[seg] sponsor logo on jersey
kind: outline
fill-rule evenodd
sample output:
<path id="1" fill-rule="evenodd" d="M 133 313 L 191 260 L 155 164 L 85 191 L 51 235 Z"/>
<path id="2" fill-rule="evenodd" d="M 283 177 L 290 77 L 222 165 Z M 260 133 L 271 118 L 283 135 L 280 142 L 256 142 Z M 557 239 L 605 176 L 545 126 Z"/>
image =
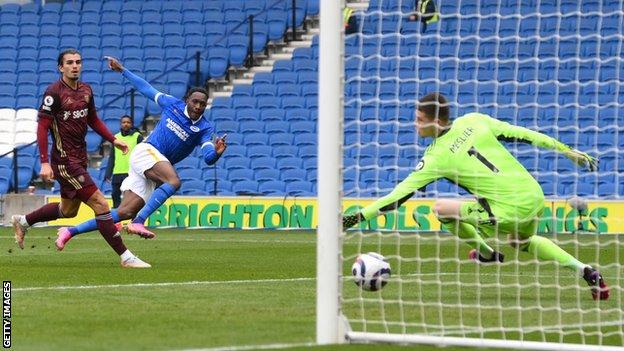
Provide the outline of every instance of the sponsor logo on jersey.
<path id="1" fill-rule="evenodd" d="M 64 111 L 63 120 L 67 120 L 70 117 L 76 119 L 84 117 L 88 114 L 88 108 L 85 108 L 85 109 L 69 111 Z"/>
<path id="2" fill-rule="evenodd" d="M 189 134 L 179 125 L 174 121 L 169 118 L 167 118 L 166 123 L 166 127 L 172 131 L 177 136 L 183 141 L 186 141 L 189 136 Z"/>

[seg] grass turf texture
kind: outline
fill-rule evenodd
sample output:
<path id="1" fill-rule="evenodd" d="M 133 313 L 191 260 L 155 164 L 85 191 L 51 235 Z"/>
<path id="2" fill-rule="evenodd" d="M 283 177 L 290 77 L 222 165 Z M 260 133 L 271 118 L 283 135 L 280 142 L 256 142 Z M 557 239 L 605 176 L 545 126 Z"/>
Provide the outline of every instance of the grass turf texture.
<path id="1" fill-rule="evenodd" d="M 33 229 L 27 234 L 26 249 L 21 252 L 13 242 L 11 229 L 3 227 L 0 231 L 0 278 L 13 281 L 12 303 L 13 350 L 175 350 L 239 345 L 300 344 L 313 343 L 315 339 L 315 234 L 310 232 L 158 230 L 158 239 L 152 240 L 125 237 L 128 248 L 154 266 L 151 270 L 120 269 L 119 259 L 96 232 L 71 240 L 63 253 L 56 252 L 54 245 L 56 230 L 52 228 Z M 429 322 L 428 332 L 437 333 L 436 325 L 473 325 L 479 316 L 484 328 L 501 323 L 510 328 L 530 325 L 572 324 L 579 319 L 577 310 L 558 312 L 547 309 L 559 299 L 562 306 L 573 308 L 580 299 L 585 322 L 622 321 L 620 281 L 611 280 L 612 294 L 610 301 L 598 303 L 592 300 L 586 284 L 564 270 L 558 276 L 555 265 L 540 265 L 538 285 L 533 277 L 534 267 L 515 264 L 512 249 L 503 249 L 510 262 L 502 266 L 482 267 L 455 257 L 465 257 L 468 247 L 444 236 L 438 249 L 430 236 L 365 236 L 349 235 L 345 240 L 344 308 L 355 330 L 385 331 L 423 331 L 424 315 Z M 401 274 L 403 282 L 393 281 L 380 293 L 360 293 L 350 279 L 350 265 L 355 253 L 378 250 L 389 257 L 395 277 Z M 601 336 L 604 344 L 621 345 L 621 325 L 584 327 L 587 342 L 595 342 Z M 616 244 L 600 250 L 600 263 L 624 262 L 623 252 Z M 474 289 L 476 283 L 493 284 L 498 281 L 523 287 L 519 299 L 514 289 Z M 516 304 L 518 299 L 526 311 L 507 311 L 503 319 L 496 309 L 477 309 L 476 304 L 487 307 Z M 579 255 L 590 261 L 596 256 L 596 246 L 579 246 Z M 343 345 L 341 350 L 380 350 L 379 345 Z M 570 329 L 565 341 L 581 343 L 580 327 Z M 528 341 L 554 336 L 536 331 L 523 334 Z M 602 272 L 607 276 L 623 276 L 612 266 Z M 398 298 L 408 301 L 424 301 L 425 305 L 396 304 Z M 557 283 L 567 286 L 558 295 L 552 287 Z M 451 306 L 460 301 L 469 307 L 460 310 Z M 594 236 L 579 237 L 582 243 L 596 240 Z M 489 331 L 485 335 L 501 338 L 501 332 Z M 406 349 L 399 346 L 383 345 L 383 349 Z M 518 339 L 518 333 L 508 332 L 505 337 Z M 430 304 L 438 299 L 448 305 L 436 306 Z M 390 323 L 379 323 L 382 312 Z M 433 346 L 423 346 L 418 350 L 438 350 Z M 337 349 L 332 346 L 311 348 L 321 350 Z M 600 241 L 614 240 L 614 236 L 603 236 Z M 547 308 L 541 313 L 535 308 L 538 304 Z M 447 347 L 448 351 L 463 350 L 467 348 Z M 414 260 L 416 252 L 420 252 L 421 259 Z M 404 257 L 399 265 L 398 253 Z M 478 333 L 465 335 L 478 338 Z"/>

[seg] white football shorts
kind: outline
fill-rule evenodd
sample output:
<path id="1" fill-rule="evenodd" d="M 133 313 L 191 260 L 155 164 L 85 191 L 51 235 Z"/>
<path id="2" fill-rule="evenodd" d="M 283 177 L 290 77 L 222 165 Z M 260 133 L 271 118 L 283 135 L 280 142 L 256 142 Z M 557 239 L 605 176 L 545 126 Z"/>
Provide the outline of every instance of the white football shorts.
<path id="1" fill-rule="evenodd" d="M 120 189 L 122 193 L 127 190 L 131 191 L 142 198 L 146 203 L 156 187 L 156 183 L 145 177 L 144 172 L 152 168 L 157 162 L 164 161 L 170 161 L 158 151 L 155 147 L 148 143 L 144 142 L 136 145 L 136 146 L 132 151 L 129 159 L 130 163 L 128 176 L 122 183 Z"/>

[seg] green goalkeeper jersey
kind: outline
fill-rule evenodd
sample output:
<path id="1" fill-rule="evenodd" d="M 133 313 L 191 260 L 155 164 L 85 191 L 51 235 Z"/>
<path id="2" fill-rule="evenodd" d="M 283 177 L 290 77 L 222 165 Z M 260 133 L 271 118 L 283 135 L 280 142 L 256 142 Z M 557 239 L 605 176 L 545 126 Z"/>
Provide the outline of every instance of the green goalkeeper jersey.
<path id="1" fill-rule="evenodd" d="M 509 151 L 502 145 L 500 141 L 523 141 L 539 147 L 561 151 L 568 149 L 566 145 L 546 135 L 504 122 L 479 113 L 471 113 L 456 119 L 446 133 L 433 140 L 413 172 L 394 189 L 392 193 L 365 208 L 362 213 L 366 219 L 370 219 L 393 203 L 439 179 L 445 178 L 469 191 L 481 201 L 485 200 L 497 218 L 515 220 L 530 218 L 543 208 L 544 194 L 539 184 Z"/>

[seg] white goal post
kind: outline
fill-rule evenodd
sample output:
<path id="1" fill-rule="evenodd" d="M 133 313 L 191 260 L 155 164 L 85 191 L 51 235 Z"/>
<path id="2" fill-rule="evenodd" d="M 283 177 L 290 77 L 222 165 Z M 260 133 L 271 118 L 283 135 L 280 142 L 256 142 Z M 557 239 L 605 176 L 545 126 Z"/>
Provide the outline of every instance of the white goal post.
<path id="1" fill-rule="evenodd" d="M 319 78 L 318 149 L 318 180 L 318 203 L 319 212 L 317 231 L 317 340 L 318 344 L 335 344 L 346 340 L 339 323 L 340 310 L 339 303 L 342 262 L 340 254 L 342 197 L 342 166 L 343 74 L 343 57 L 344 45 L 341 13 L 343 4 L 343 0 L 320 0 Z"/>

